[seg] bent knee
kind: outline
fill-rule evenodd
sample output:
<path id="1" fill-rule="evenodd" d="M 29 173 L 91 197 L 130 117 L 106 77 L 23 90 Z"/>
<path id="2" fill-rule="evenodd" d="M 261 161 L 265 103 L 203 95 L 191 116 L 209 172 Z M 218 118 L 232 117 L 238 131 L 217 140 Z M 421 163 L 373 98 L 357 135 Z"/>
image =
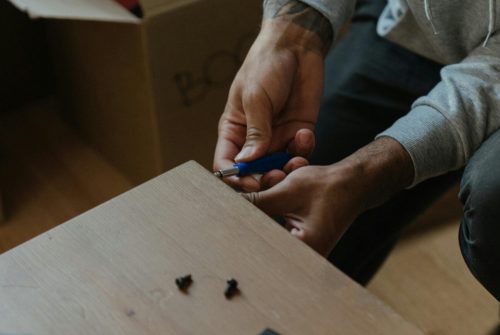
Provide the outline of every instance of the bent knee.
<path id="1" fill-rule="evenodd" d="M 465 261 L 473 274 L 483 285 L 491 293 L 500 301 L 500 178 L 495 178 L 493 171 L 482 174 L 475 172 L 469 173 L 465 172 L 461 187 L 460 195 L 460 199 L 464 205 L 464 214 L 460 230 L 460 248 Z"/>

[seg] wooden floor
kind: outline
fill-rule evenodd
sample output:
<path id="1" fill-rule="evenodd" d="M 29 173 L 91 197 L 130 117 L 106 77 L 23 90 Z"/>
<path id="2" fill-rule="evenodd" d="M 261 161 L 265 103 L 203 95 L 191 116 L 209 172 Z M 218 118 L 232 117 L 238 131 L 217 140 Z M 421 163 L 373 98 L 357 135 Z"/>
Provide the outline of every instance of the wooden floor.
<path id="1" fill-rule="evenodd" d="M 457 199 L 458 187 L 449 192 L 417 221 L 396 248 L 369 286 L 370 291 L 380 297 L 408 320 L 419 326 L 427 334 L 439 335 L 443 334 L 464 335 L 486 334 L 491 335 L 500 334 L 499 304 L 473 277 L 467 268 L 460 253 L 458 242 L 458 231 L 461 212 L 461 205 Z"/>
<path id="2" fill-rule="evenodd" d="M 50 101 L 36 107 L 11 113 L 0 118 L 0 187 L 7 216 L 6 221 L 0 224 L 0 253 L 5 251 L 123 192 L 131 188 L 131 183 L 127 180 L 102 157 L 83 142 L 57 116 Z M 470 275 L 460 255 L 457 240 L 457 233 L 460 210 L 455 193 L 449 193 L 440 203 L 423 216 L 397 247 L 383 268 L 370 285 L 369 289 L 389 304 L 406 319 L 416 324 L 428 334 L 484 334 L 489 335 L 500 334 L 495 328 L 499 324 L 498 305 Z"/>

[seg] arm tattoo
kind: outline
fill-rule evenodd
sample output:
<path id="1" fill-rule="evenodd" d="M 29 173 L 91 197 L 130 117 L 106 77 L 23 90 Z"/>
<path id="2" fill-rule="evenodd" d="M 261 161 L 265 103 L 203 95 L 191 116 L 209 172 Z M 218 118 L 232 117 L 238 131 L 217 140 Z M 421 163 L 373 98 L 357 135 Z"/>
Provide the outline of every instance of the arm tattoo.
<path id="1" fill-rule="evenodd" d="M 294 23 L 309 31 L 316 33 L 321 39 L 323 43 L 325 52 L 328 50 L 333 39 L 333 30 L 331 25 L 324 15 L 319 12 L 315 9 L 302 2 L 293 0 L 264 0 L 264 19 L 289 18 Z"/>

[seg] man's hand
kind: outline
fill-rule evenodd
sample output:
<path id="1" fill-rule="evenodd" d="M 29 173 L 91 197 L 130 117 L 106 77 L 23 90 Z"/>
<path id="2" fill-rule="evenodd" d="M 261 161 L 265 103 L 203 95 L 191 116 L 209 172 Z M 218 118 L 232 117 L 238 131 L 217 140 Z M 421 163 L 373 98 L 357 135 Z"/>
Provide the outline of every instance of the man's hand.
<path id="1" fill-rule="evenodd" d="M 275 186 L 267 190 L 257 193 L 243 194 L 247 199 L 253 197 L 254 204 L 269 215 L 282 215 L 285 219 L 285 227 L 295 236 L 313 248 L 319 253 L 326 256 L 332 249 L 347 228 L 361 212 L 363 208 L 360 195 L 352 191 L 352 182 L 355 177 L 352 170 L 342 165 L 334 166 L 308 166 L 295 170 Z"/>
<path id="2" fill-rule="evenodd" d="M 410 185 L 413 178 L 413 165 L 410 157 L 404 148 L 397 142 L 389 138 L 382 138 L 361 149 L 341 162 L 328 166 L 311 166 L 303 167 L 292 172 L 283 180 L 267 190 L 243 195 L 269 215 L 282 215 L 285 219 L 287 228 L 294 235 L 309 245 L 322 255 L 328 255 L 352 222 L 364 211 L 381 204 L 397 192 Z M 264 180 L 271 187 L 273 182 Z"/>
<path id="3" fill-rule="evenodd" d="M 219 123 L 219 136 L 214 159 L 214 169 L 219 170 L 233 165 L 235 161 L 251 161 L 272 152 L 288 150 L 295 155 L 306 157 L 311 153 L 314 147 L 314 138 L 313 131 L 317 117 L 323 88 L 323 61 L 333 35 L 330 23 L 317 11 L 298 1 L 276 0 L 267 0 L 265 4 L 262 30 L 249 52 L 231 87 L 226 107 Z M 261 189 L 261 184 L 251 177 L 238 178 L 232 177 L 226 179 L 231 186 L 247 191 L 255 191 Z M 291 160 L 285 170 L 289 171 L 308 164 L 306 159 L 298 157 Z M 272 179 L 276 182 L 284 178 L 286 173 L 274 171 Z"/>

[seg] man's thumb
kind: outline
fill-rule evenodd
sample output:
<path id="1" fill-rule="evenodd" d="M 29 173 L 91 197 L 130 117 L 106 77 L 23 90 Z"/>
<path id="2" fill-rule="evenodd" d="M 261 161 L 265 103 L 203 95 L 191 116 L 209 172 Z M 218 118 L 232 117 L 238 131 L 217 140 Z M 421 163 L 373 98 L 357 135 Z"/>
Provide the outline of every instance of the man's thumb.
<path id="1" fill-rule="evenodd" d="M 235 157 L 236 161 L 250 161 L 264 156 L 267 152 L 270 145 L 272 134 L 272 124 L 271 113 L 266 112 L 266 106 L 262 106 L 259 109 L 258 103 L 245 110 L 247 126 L 245 143 L 240 153 Z"/>
<path id="2" fill-rule="evenodd" d="M 287 201 L 286 196 L 287 194 L 283 186 L 280 183 L 267 190 L 259 192 L 242 193 L 243 196 L 264 212 L 270 216 L 275 215 L 279 215 L 287 213 L 291 211 L 291 205 L 289 201 Z"/>

